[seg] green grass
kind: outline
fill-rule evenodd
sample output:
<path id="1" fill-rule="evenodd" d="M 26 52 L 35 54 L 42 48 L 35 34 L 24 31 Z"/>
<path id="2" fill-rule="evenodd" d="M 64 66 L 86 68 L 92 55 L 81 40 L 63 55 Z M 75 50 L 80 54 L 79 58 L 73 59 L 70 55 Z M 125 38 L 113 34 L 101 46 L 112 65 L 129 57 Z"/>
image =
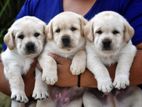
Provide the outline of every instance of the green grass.
<path id="1" fill-rule="evenodd" d="M 10 97 L 0 92 L 0 107 L 10 107 L 11 102 Z"/>
<path id="2" fill-rule="evenodd" d="M 7 31 L 7 30 L 11 24 L 12 24 L 15 19 L 15 18 L 19 11 L 25 0 L 0 0 L 0 52 L 2 48 L 3 38 Z"/>

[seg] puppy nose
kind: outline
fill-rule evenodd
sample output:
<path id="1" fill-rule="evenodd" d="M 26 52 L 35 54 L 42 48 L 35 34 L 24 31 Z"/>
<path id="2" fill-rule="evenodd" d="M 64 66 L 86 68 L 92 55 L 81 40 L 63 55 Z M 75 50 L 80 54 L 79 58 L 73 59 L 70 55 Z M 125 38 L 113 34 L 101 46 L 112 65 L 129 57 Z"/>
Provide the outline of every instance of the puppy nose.
<path id="1" fill-rule="evenodd" d="M 35 44 L 32 42 L 28 42 L 25 47 L 26 47 L 27 54 L 28 53 L 34 53 L 35 51 Z"/>
<path id="2" fill-rule="evenodd" d="M 70 37 L 66 35 L 62 37 L 62 42 L 65 47 L 68 47 L 70 44 Z"/>
<path id="3" fill-rule="evenodd" d="M 111 46 L 111 42 L 113 42 L 109 39 L 105 39 L 102 41 L 103 47 L 103 49 L 108 50 L 110 50 Z"/>

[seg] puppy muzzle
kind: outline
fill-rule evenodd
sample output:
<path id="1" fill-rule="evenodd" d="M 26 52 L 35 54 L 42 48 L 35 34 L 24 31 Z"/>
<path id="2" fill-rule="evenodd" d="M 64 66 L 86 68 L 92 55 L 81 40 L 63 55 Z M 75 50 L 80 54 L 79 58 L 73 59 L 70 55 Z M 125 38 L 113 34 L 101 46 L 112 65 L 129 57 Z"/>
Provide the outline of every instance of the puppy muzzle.
<path id="1" fill-rule="evenodd" d="M 63 47 L 65 48 L 69 48 L 71 45 L 71 40 L 69 36 L 67 35 L 66 35 L 61 38 Z"/>
<path id="2" fill-rule="evenodd" d="M 102 50 L 108 50 L 106 51 L 112 50 L 112 41 L 109 39 L 106 39 L 102 40 Z"/>
<path id="3" fill-rule="evenodd" d="M 25 46 L 26 54 L 34 54 L 36 52 L 36 48 L 34 43 L 32 42 L 28 42 Z"/>

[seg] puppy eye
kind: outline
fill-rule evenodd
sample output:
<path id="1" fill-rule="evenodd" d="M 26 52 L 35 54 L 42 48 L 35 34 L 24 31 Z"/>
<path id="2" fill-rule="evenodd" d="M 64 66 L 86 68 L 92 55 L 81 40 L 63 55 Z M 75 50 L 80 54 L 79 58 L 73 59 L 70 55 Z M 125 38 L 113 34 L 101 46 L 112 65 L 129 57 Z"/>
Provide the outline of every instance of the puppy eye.
<path id="1" fill-rule="evenodd" d="M 23 33 L 22 35 L 21 33 L 18 37 L 19 39 L 23 39 L 24 37 Z"/>
<path id="2" fill-rule="evenodd" d="M 59 33 L 60 32 L 60 28 L 59 28 L 54 31 L 57 33 Z"/>
<path id="3" fill-rule="evenodd" d="M 74 27 L 69 28 L 72 30 L 70 31 L 76 31 L 78 29 Z"/>
<path id="4" fill-rule="evenodd" d="M 101 34 L 104 33 L 100 30 L 96 31 L 97 34 Z"/>
<path id="5" fill-rule="evenodd" d="M 34 33 L 34 36 L 37 37 L 41 34 L 40 33 L 36 33 L 38 32 Z"/>
<path id="6" fill-rule="evenodd" d="M 114 30 L 111 32 L 115 35 L 119 33 L 119 31 L 115 30 Z"/>

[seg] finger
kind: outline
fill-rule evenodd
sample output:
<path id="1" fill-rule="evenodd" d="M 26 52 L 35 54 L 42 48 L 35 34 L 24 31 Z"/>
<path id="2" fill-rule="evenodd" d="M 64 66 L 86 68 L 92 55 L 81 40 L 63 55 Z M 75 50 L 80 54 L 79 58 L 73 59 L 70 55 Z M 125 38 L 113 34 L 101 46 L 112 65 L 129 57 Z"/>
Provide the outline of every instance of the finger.
<path id="1" fill-rule="evenodd" d="M 70 63 L 70 60 L 66 58 L 60 56 L 52 53 L 49 53 L 49 55 L 55 59 L 57 63 L 61 64 Z"/>

